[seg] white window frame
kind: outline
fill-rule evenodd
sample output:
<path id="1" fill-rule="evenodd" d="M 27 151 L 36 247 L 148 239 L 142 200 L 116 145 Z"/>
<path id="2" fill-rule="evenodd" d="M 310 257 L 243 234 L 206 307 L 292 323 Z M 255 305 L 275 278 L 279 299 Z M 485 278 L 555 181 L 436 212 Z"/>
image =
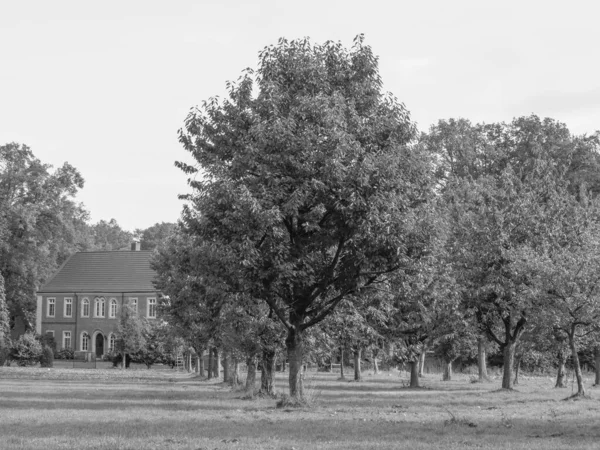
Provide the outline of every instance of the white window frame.
<path id="1" fill-rule="evenodd" d="M 86 332 L 88 331 L 83 331 L 80 336 L 80 347 L 81 351 L 89 351 L 89 346 L 91 338 L 90 337 L 89 333 Z M 87 343 L 86 340 L 86 336 L 87 338 Z M 86 344 L 88 345 L 84 345 L 84 343 Z"/>
<path id="2" fill-rule="evenodd" d="M 71 349 L 72 347 L 72 335 L 71 331 L 63 331 L 63 340 L 62 338 L 63 349 Z M 67 336 L 68 336 L 69 344 L 68 348 L 66 345 L 67 340 Z"/>
<path id="3" fill-rule="evenodd" d="M 157 299 L 154 297 L 151 297 L 147 298 L 147 317 L 149 318 L 156 319 L 157 315 Z M 154 315 L 150 315 L 151 306 L 153 306 L 154 311 Z"/>
<path id="4" fill-rule="evenodd" d="M 109 318 L 116 318 L 118 305 L 117 301 L 115 298 L 111 298 L 109 302 L 109 307 L 108 305 L 109 313 Z M 113 307 L 114 305 L 114 309 L 113 311 Z"/>
<path id="5" fill-rule="evenodd" d="M 81 307 L 81 317 L 84 318 L 89 318 L 90 316 L 90 311 L 91 303 L 88 297 L 84 297 L 82 300 Z M 87 315 L 86 312 L 86 307 L 85 309 L 86 301 L 88 306 L 87 311 Z"/>
<path id="6" fill-rule="evenodd" d="M 65 318 L 72 318 L 73 316 L 73 298 L 69 297 L 65 297 L 64 300 L 63 314 Z M 67 306 L 70 306 L 70 312 L 68 315 L 67 310 Z"/>
<path id="7" fill-rule="evenodd" d="M 94 317 L 100 318 L 104 318 L 105 317 L 106 309 L 106 302 L 104 297 L 96 297 L 94 300 Z"/>
<path id="8" fill-rule="evenodd" d="M 136 297 L 129 297 L 128 302 L 129 306 L 132 307 L 133 310 L 136 314 L 138 311 L 138 298 Z"/>
<path id="9" fill-rule="evenodd" d="M 47 317 L 52 317 L 53 319 L 56 315 L 56 298 L 51 297 L 47 297 Z M 52 310 L 52 315 L 51 312 L 51 308 Z"/>
<path id="10" fill-rule="evenodd" d="M 115 350 L 116 344 L 116 336 L 114 333 L 110 333 L 108 337 L 108 344 L 109 352 L 113 352 Z"/>

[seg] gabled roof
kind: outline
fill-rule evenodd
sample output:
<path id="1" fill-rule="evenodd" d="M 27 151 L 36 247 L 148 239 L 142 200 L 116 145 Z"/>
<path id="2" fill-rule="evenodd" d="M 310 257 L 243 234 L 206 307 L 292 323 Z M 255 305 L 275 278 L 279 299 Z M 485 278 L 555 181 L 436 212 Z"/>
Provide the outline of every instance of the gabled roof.
<path id="1" fill-rule="evenodd" d="M 152 284 L 156 272 L 150 268 L 151 251 L 99 251 L 97 252 L 78 252 L 71 256 L 51 279 L 40 289 L 37 293 L 102 292 L 133 292 L 156 291 Z"/>

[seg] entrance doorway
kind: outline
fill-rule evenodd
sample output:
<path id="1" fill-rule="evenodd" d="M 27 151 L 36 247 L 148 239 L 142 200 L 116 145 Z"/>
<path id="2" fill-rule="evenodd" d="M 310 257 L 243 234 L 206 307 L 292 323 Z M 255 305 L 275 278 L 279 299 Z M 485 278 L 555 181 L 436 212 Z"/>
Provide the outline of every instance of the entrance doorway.
<path id="1" fill-rule="evenodd" d="M 95 348 L 96 356 L 98 357 L 102 357 L 104 353 L 104 336 L 100 333 L 99 332 L 96 336 L 95 341 Z"/>

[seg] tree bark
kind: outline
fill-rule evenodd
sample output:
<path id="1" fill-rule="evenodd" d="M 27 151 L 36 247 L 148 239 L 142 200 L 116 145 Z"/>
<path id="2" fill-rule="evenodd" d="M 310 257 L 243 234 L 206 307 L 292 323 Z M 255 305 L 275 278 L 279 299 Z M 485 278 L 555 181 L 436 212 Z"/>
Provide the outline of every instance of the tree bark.
<path id="1" fill-rule="evenodd" d="M 213 374 L 214 356 L 211 348 L 209 346 L 208 351 L 208 362 L 207 379 L 210 380 L 213 378 Z"/>
<path id="2" fill-rule="evenodd" d="M 584 386 L 580 363 L 578 355 L 577 350 L 575 339 L 575 333 L 576 329 L 573 325 L 569 334 L 569 345 L 571 350 L 571 354 L 576 378 L 577 382 L 578 391 L 576 395 L 578 397 L 584 397 L 586 394 Z"/>
<path id="3" fill-rule="evenodd" d="M 503 371 L 502 388 L 512 390 L 513 388 L 513 379 L 512 377 L 514 369 L 514 358 L 516 346 L 516 342 L 513 340 L 509 340 L 509 342 L 504 345 L 503 352 L 503 362 L 504 364 Z"/>
<path id="4" fill-rule="evenodd" d="M 218 379 L 220 375 L 220 356 L 218 348 L 215 347 L 213 350 L 214 354 L 213 365 L 213 376 Z"/>
<path id="5" fill-rule="evenodd" d="M 519 378 L 520 368 L 522 357 L 522 355 L 518 355 L 516 358 L 515 369 L 515 374 L 513 382 L 514 385 L 518 385 L 519 383 Z"/>
<path id="6" fill-rule="evenodd" d="M 478 369 L 479 381 L 481 382 L 485 381 L 489 381 L 489 377 L 487 371 L 486 358 L 486 354 L 484 338 L 480 337 L 478 340 Z"/>
<path id="7" fill-rule="evenodd" d="M 417 357 L 417 359 L 411 362 L 410 363 L 411 367 L 410 382 L 410 387 L 412 388 L 416 388 L 420 387 L 419 382 L 419 378 L 418 374 L 419 370 L 419 360 Z"/>
<path id="8" fill-rule="evenodd" d="M 378 374 L 379 372 L 378 361 L 377 357 L 378 355 L 379 354 L 375 353 L 373 355 L 373 360 L 374 374 Z"/>
<path id="9" fill-rule="evenodd" d="M 594 352 L 595 368 L 595 381 L 594 385 L 596 386 L 600 385 L 600 347 L 596 347 Z"/>
<path id="10" fill-rule="evenodd" d="M 223 364 L 222 362 L 223 368 L 223 381 L 226 383 L 230 382 L 231 375 L 230 372 L 230 365 L 229 356 L 227 352 L 223 352 Z"/>
<path id="11" fill-rule="evenodd" d="M 557 355 L 558 363 L 558 368 L 556 381 L 555 388 L 566 388 L 566 355 L 564 351 L 560 350 Z"/>
<path id="12" fill-rule="evenodd" d="M 340 347 L 340 377 L 341 379 L 345 379 L 344 368 L 344 351 L 343 347 Z"/>
<path id="13" fill-rule="evenodd" d="M 256 357 L 252 356 L 247 359 L 247 376 L 246 381 L 245 390 L 252 395 L 254 395 L 254 390 L 256 379 Z"/>
<path id="14" fill-rule="evenodd" d="M 197 353 L 196 359 L 195 372 L 199 374 L 201 373 L 200 371 L 200 367 L 201 355 L 200 357 Z"/>
<path id="15" fill-rule="evenodd" d="M 301 403 L 304 402 L 304 398 L 302 372 L 304 346 L 303 337 L 303 331 L 300 326 L 299 320 L 288 329 L 288 335 L 286 339 L 286 343 L 289 366 L 289 389 L 291 398 Z"/>
<path id="16" fill-rule="evenodd" d="M 274 387 L 275 357 L 275 351 L 270 349 L 263 349 L 262 360 L 261 383 L 261 393 L 266 395 L 273 396 L 274 394 Z"/>
<path id="17" fill-rule="evenodd" d="M 188 351 L 187 360 L 187 372 L 190 373 L 192 372 L 192 355 L 191 351 Z"/>
<path id="18" fill-rule="evenodd" d="M 443 381 L 451 381 L 452 379 L 452 360 L 448 361 L 445 361 L 444 371 L 443 376 Z"/>
<path id="19" fill-rule="evenodd" d="M 124 370 L 125 368 L 126 362 L 126 358 L 127 354 L 125 353 L 123 353 L 123 357 L 121 363 L 121 370 Z"/>
<path id="20" fill-rule="evenodd" d="M 423 377 L 424 375 L 424 367 L 426 355 L 426 349 L 425 345 L 423 345 L 423 349 L 419 357 L 419 368 L 418 375 L 419 377 Z"/>
<path id="21" fill-rule="evenodd" d="M 239 362 L 236 357 L 235 359 L 234 357 L 233 365 L 232 384 L 235 388 L 236 387 L 240 384 L 239 375 Z"/>
<path id="22" fill-rule="evenodd" d="M 362 381 L 361 364 L 361 348 L 356 348 L 354 352 L 354 380 L 357 381 Z"/>

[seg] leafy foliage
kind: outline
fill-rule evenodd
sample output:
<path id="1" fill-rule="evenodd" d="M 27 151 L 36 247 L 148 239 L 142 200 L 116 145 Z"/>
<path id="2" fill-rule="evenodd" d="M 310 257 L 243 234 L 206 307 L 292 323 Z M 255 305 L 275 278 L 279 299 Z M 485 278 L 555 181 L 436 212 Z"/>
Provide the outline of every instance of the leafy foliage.
<path id="1" fill-rule="evenodd" d="M 11 360 L 16 361 L 17 365 L 22 366 L 28 366 L 37 364 L 42 356 L 42 345 L 33 333 L 25 333 L 19 337 L 16 341 L 14 341 L 11 349 L 10 358 Z"/>

